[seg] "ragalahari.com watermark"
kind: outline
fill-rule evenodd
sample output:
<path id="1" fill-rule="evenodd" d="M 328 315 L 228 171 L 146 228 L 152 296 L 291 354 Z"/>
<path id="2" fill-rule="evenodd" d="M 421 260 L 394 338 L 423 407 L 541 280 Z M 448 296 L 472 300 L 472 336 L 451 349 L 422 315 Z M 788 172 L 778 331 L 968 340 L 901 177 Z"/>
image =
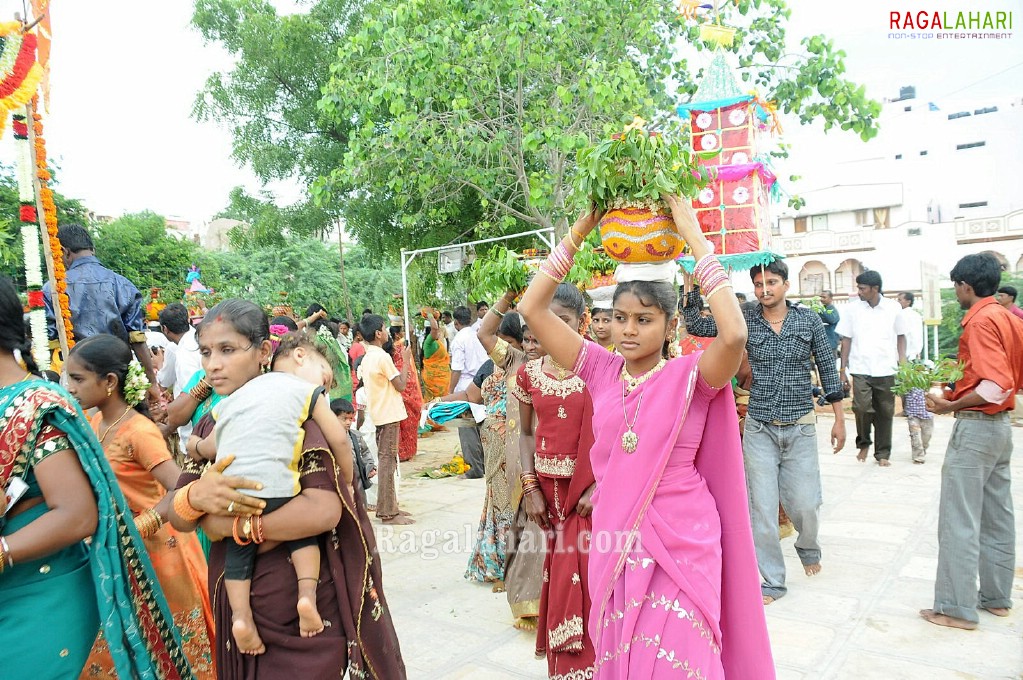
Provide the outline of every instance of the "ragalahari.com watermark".
<path id="1" fill-rule="evenodd" d="M 469 554 L 478 542 L 478 525 L 466 524 L 460 529 L 435 529 L 419 530 L 386 525 L 375 527 L 377 550 L 382 555 L 414 554 L 425 560 L 435 560 L 442 555 Z M 549 538 L 553 538 L 558 551 L 587 553 L 591 552 L 608 553 L 642 551 L 640 533 L 599 531 L 595 532 L 584 532 L 571 536 L 566 534 L 526 532 L 519 534 L 515 550 L 522 553 L 541 553 L 546 552 Z"/>
<path id="2" fill-rule="evenodd" d="M 1012 38 L 1014 25 L 1013 11 L 934 11 L 930 10 L 896 11 L 889 11 L 889 39 L 912 40 L 950 39 L 955 40 L 1002 40 Z"/>

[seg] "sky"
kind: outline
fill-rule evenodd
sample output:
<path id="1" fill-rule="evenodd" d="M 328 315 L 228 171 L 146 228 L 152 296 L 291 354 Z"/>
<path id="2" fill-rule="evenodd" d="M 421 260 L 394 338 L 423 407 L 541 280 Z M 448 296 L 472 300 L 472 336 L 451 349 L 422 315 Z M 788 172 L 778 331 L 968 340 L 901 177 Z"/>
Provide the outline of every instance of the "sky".
<path id="1" fill-rule="evenodd" d="M 232 160 L 230 132 L 214 123 L 199 123 L 190 116 L 195 98 L 210 73 L 231 67 L 230 56 L 214 46 L 207 46 L 190 26 L 191 1 L 147 2 L 120 0 L 52 0 L 53 43 L 50 109 L 44 120 L 48 150 L 58 170 L 58 191 L 81 200 L 97 214 L 116 215 L 146 209 L 201 224 L 226 206 L 229 191 L 240 184 L 253 192 L 262 187 L 252 173 Z M 824 32 L 846 51 L 847 77 L 865 84 L 869 95 L 877 99 L 896 96 L 901 85 L 916 85 L 919 100 L 946 102 L 954 100 L 977 102 L 1023 97 L 1023 0 L 927 0 L 836 2 L 832 0 L 788 0 L 792 13 L 789 25 L 790 38 Z M 898 40 L 889 38 L 889 11 L 1013 11 L 1013 37 L 1005 40 Z M 783 121 L 786 141 L 801 149 L 812 149 L 815 130 L 800 129 L 796 120 Z M 270 188 L 284 204 L 298 199 L 299 188 L 281 184 Z M 0 18 L 22 11 L 22 0 L 0 0 Z M 13 163 L 10 133 L 0 143 L 0 163 Z M 288 0 L 277 0 L 278 7 L 293 6 Z"/>

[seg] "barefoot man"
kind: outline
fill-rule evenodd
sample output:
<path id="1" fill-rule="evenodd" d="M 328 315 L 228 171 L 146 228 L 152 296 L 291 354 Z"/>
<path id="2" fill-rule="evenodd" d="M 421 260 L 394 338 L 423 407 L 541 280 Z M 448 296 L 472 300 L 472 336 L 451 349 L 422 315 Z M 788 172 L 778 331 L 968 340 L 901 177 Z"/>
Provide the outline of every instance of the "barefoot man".
<path id="1" fill-rule="evenodd" d="M 789 286 L 787 266 L 779 260 L 766 266 L 753 268 L 750 272 L 759 304 L 743 306 L 748 332 L 747 352 L 753 377 L 743 438 L 743 448 L 755 549 L 761 575 L 764 604 L 769 604 L 786 593 L 784 561 L 779 538 L 778 513 L 779 501 L 798 532 L 795 548 L 808 577 L 820 572 L 821 549 L 818 542 L 819 512 L 822 496 L 809 362 L 813 355 L 826 397 L 836 416 L 830 439 L 836 453 L 844 447 L 846 437 L 842 387 L 824 325 L 819 316 L 809 308 L 793 305 L 785 299 Z M 688 295 L 683 313 L 688 331 L 699 336 L 716 336 L 714 319 L 700 317 L 698 293 Z"/>
<path id="2" fill-rule="evenodd" d="M 955 413 L 956 421 L 942 468 L 938 532 L 939 552 L 933 609 L 920 610 L 921 616 L 933 624 L 971 630 L 979 625 L 978 606 L 997 616 L 1008 617 L 1015 564 L 1015 541 L 1013 507 L 1010 489 L 1010 460 L 1013 446 L 1010 419 L 1016 391 L 1023 387 L 1023 322 L 997 303 L 994 297 L 1001 273 L 997 259 L 983 253 L 963 257 L 950 272 L 959 304 L 966 312 L 962 322 L 963 331 L 959 341 L 959 359 L 965 363 L 963 379 L 957 381 L 950 400 L 927 396 L 928 409 L 936 414 Z"/>

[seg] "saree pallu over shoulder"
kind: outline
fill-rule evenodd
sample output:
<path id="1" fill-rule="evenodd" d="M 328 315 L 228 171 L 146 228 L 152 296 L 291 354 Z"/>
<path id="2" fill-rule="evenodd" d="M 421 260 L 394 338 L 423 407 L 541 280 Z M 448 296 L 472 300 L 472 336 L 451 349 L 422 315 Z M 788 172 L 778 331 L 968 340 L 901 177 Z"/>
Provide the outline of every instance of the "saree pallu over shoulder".
<path id="1" fill-rule="evenodd" d="M 43 424 L 49 424 L 63 432 L 77 455 L 97 499 L 98 525 L 88 552 L 89 564 L 95 588 L 102 632 L 109 642 L 118 676 L 126 678 L 172 680 L 194 677 L 181 647 L 180 638 L 123 494 L 83 413 L 70 395 L 57 385 L 40 380 L 30 380 L 0 390 L 0 483 L 6 485 L 12 475 L 23 473 Z"/>
<path id="2" fill-rule="evenodd" d="M 625 399 L 626 411 L 636 413 L 640 391 L 648 394 L 633 428 L 640 438 L 639 450 L 632 455 L 624 453 L 620 443 L 625 424 L 616 421 L 597 434 L 594 456 L 601 447 L 604 461 L 593 463 L 599 478 L 614 480 L 613 495 L 602 493 L 599 483 L 595 501 L 594 533 L 609 532 L 625 536 L 624 550 L 594 552 L 590 555 L 593 603 L 590 627 L 600 657 L 602 651 L 628 653 L 630 640 L 600 640 L 608 619 L 620 616 L 611 604 L 617 585 L 633 579 L 635 570 L 655 566 L 658 574 L 651 583 L 675 585 L 681 598 L 660 604 L 690 622 L 720 658 L 724 674 L 729 680 L 769 680 L 775 677 L 750 526 L 744 469 L 731 390 L 714 391 L 699 380 L 698 353 L 670 361 L 663 369 Z M 714 587 L 715 578 L 703 578 L 697 565 L 689 565 L 685 536 L 675 536 L 650 509 L 658 493 L 669 493 L 683 482 L 705 483 L 720 523 L 720 589 Z M 586 380 L 593 379 L 596 406 L 621 402 L 623 391 L 619 376 L 624 361 L 589 343 L 576 367 Z M 699 388 L 699 407 L 708 409 L 689 472 L 669 460 L 687 424 L 700 428 L 700 419 L 689 411 Z M 645 594 L 628 593 L 627 597 L 640 597 Z M 635 640 L 633 649 L 644 641 Z M 644 629 L 639 636 L 652 634 Z M 662 482 L 671 486 L 660 490 Z"/>

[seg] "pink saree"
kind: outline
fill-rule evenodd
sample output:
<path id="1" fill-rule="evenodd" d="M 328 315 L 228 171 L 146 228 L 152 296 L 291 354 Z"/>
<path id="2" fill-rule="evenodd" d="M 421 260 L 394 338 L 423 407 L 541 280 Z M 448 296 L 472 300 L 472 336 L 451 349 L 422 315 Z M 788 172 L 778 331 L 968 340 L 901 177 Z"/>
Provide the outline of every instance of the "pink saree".
<path id="1" fill-rule="evenodd" d="M 596 414 L 591 461 L 596 481 L 589 571 L 592 606 L 587 627 L 596 649 L 596 679 L 683 677 L 737 680 L 770 680 L 775 677 L 750 526 L 743 464 L 732 391 L 711 389 L 697 373 L 699 353 L 673 360 L 625 398 L 624 408 L 639 439 L 637 452 L 627 455 L 620 444 L 624 431 L 622 367 L 625 359 L 587 342 L 574 368 L 592 394 Z"/>

